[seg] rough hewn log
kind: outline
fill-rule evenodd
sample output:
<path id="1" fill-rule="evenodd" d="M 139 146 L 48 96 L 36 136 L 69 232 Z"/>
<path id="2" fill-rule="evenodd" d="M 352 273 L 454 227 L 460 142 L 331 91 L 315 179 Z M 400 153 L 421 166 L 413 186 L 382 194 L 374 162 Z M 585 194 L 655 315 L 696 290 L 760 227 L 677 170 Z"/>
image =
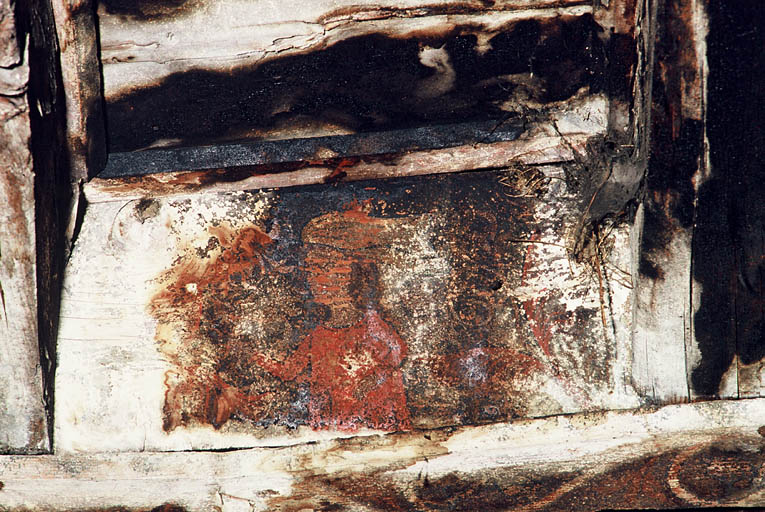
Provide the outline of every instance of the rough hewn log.
<path id="1" fill-rule="evenodd" d="M 277 511 L 322 510 L 384 511 L 399 510 L 496 510 L 543 511 L 566 510 L 590 511 L 625 508 L 671 509 L 719 506 L 765 506 L 764 460 L 765 402 L 756 399 L 736 402 L 722 401 L 665 407 L 657 410 L 584 414 L 494 425 L 373 436 L 280 448 L 264 448 L 224 452 L 95 454 L 0 458 L 0 506 L 12 509 L 80 510 L 119 507 L 129 510 L 184 510 L 262 510 Z"/>
<path id="2" fill-rule="evenodd" d="M 47 448 L 47 426 L 43 400 L 37 334 L 36 268 L 34 198 L 34 177 L 30 144 L 30 121 L 28 104 L 25 96 L 29 71 L 23 50 L 18 47 L 13 3 L 3 0 L 0 4 L 0 344 L 0 452 L 39 453 Z"/>
<path id="3" fill-rule="evenodd" d="M 251 139 L 279 139 L 380 131 L 472 120 L 501 120 L 511 115 L 527 115 L 583 93 L 604 94 L 624 101 L 613 121 L 630 113 L 628 107 L 635 56 L 634 34 L 621 32 L 630 16 L 613 5 L 610 10 L 576 2 L 498 2 L 488 6 L 439 2 L 389 5 L 312 2 L 310 6 L 281 3 L 278 9 L 263 4 L 237 1 L 223 5 L 201 2 L 178 9 L 161 9 L 149 15 L 149 6 L 128 9 L 105 2 L 100 11 L 105 89 L 111 150 L 125 152 L 149 147 L 195 145 Z"/>
<path id="4" fill-rule="evenodd" d="M 592 12 L 592 7 L 579 0 L 550 1 L 544 0 L 501 1 L 488 6 L 482 2 L 419 1 L 395 2 L 362 2 L 344 1 L 283 2 L 276 6 L 236 0 L 223 5 L 205 1 L 177 6 L 145 3 L 133 6 L 108 1 L 100 2 L 99 18 L 105 79 L 105 97 L 110 100 L 131 90 L 153 84 L 172 74 L 197 69 L 226 71 L 291 54 L 305 53 L 328 46 L 348 38 L 377 33 L 386 33 L 399 37 L 418 32 L 442 32 L 447 24 L 455 26 L 471 18 L 490 31 L 512 20 L 537 16 L 546 17 Z"/>

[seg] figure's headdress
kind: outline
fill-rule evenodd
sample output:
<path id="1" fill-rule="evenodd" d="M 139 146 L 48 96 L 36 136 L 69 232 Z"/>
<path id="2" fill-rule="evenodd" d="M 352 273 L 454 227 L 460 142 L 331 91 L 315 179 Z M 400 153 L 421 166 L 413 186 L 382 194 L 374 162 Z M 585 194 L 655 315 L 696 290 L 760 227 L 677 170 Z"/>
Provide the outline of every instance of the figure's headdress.
<path id="1" fill-rule="evenodd" d="M 371 217 L 363 206 L 356 203 L 347 210 L 340 212 L 331 212 L 313 219 L 303 228 L 302 239 L 305 244 L 319 244 L 331 247 L 342 251 L 365 252 L 372 249 L 390 244 L 397 228 L 402 224 L 402 220 L 396 219 Z"/>

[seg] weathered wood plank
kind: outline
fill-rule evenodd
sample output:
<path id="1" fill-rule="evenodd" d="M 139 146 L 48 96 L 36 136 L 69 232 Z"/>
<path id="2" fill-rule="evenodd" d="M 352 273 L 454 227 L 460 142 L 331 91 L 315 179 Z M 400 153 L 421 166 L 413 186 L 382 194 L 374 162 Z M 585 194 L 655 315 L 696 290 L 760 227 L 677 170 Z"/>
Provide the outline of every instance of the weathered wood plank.
<path id="1" fill-rule="evenodd" d="M 695 208 L 698 186 L 706 175 L 705 110 L 706 88 L 704 62 L 704 43 L 706 20 L 702 2 L 689 0 L 675 3 L 656 2 L 646 14 L 646 39 L 650 41 L 651 62 L 646 71 L 649 82 L 643 87 L 650 88 L 650 115 L 647 119 L 649 153 L 646 183 L 647 191 L 642 207 L 643 222 L 640 255 L 638 287 L 640 326 L 635 338 L 640 344 L 635 357 L 641 388 L 649 390 L 658 400 L 683 401 L 700 396 L 692 375 L 699 361 L 698 341 L 700 334 L 693 328 L 699 317 L 693 304 L 698 293 L 697 276 L 708 271 L 692 266 L 692 254 L 701 239 L 694 231 L 697 223 Z M 736 396 L 734 371 L 732 385 L 720 391 L 720 396 Z M 719 244 L 720 240 L 713 235 L 706 243 Z"/>
<path id="2" fill-rule="evenodd" d="M 22 10 L 28 22 L 28 57 L 30 69 L 28 95 L 29 104 L 37 107 L 30 110 L 30 121 L 32 129 L 30 144 L 34 163 L 34 209 L 36 234 L 37 336 L 40 355 L 39 360 L 43 382 L 43 396 L 48 417 L 48 430 L 52 431 L 53 376 L 56 365 L 56 339 L 62 271 L 73 232 L 75 215 L 71 214 L 70 200 L 72 191 L 69 169 L 69 151 L 66 140 L 66 102 L 61 84 L 56 28 L 51 4 L 46 0 L 28 0 Z"/>
<path id="3" fill-rule="evenodd" d="M 691 260 L 691 238 L 689 233 L 677 233 L 664 248 L 664 252 L 656 260 L 661 266 L 661 274 L 646 277 L 646 267 L 638 268 L 642 273 L 636 281 L 636 314 L 633 347 L 633 373 L 636 387 L 645 395 L 660 403 L 689 401 L 686 346 L 692 323 L 690 298 Z M 652 219 L 645 221 L 643 215 L 652 215 L 641 206 L 638 225 L 641 230 L 642 247 L 656 243 L 650 238 L 656 235 L 650 229 Z"/>
<path id="4" fill-rule="evenodd" d="M 202 2 L 150 16 L 137 8 L 115 15 L 109 2 L 102 4 L 100 19 L 105 98 L 108 110 L 110 150 L 123 152 L 150 147 L 196 145 L 247 139 L 276 139 L 321 136 L 396 129 L 469 120 L 503 119 L 511 114 L 526 115 L 584 92 L 617 96 L 629 89 L 635 46 L 631 34 L 611 33 L 612 18 L 593 15 L 592 5 L 554 4 L 554 8 L 516 10 L 516 5 L 497 4 L 475 10 L 469 5 L 447 2 L 423 5 L 341 5 L 316 1 L 307 6 L 281 2 L 278 9 L 263 3 L 231 2 L 224 5 Z"/>
<path id="5" fill-rule="evenodd" d="M 629 230 L 617 224 L 586 262 L 573 261 L 569 253 L 606 170 L 584 166 L 566 171 L 562 166 L 517 166 L 501 171 L 272 191 L 196 195 L 185 198 L 96 203 L 89 207 L 67 274 L 62 308 L 56 410 L 56 446 L 60 451 L 215 448 L 299 442 L 356 431 L 384 431 L 497 421 L 505 418 L 636 406 L 638 401 L 629 380 L 631 309 Z M 324 365 L 323 342 L 335 352 L 372 331 L 391 348 L 364 359 L 368 347 L 332 356 L 348 361 L 349 369 Z M 371 409 L 326 380 L 354 383 L 375 407 Z M 322 405 L 326 394 L 336 406 Z"/>
<path id="6" fill-rule="evenodd" d="M 13 4 L 3 0 L 0 4 L 0 104 L 0 452 L 39 453 L 47 448 L 47 434 L 37 340 L 37 311 L 35 271 L 34 178 L 30 148 L 30 122 L 28 105 L 25 94 L 29 72 L 28 63 L 23 59 L 15 38 L 16 28 Z"/>
<path id="7" fill-rule="evenodd" d="M 564 14 L 593 12 L 588 3 L 575 0 L 547 1 L 498 2 L 491 6 L 476 2 L 472 4 L 447 0 L 394 2 L 364 2 L 315 0 L 310 2 L 282 2 L 277 6 L 238 0 L 219 4 L 212 2 L 196 2 L 179 6 L 145 3 L 137 7 L 106 1 L 99 2 L 99 18 L 106 97 L 110 99 L 134 88 L 144 87 L 173 73 L 197 69 L 214 69 L 226 71 L 245 65 L 257 64 L 290 53 L 297 54 L 331 45 L 348 38 L 376 33 L 389 33 L 400 37 L 419 31 L 434 31 L 448 23 L 456 24 L 472 16 L 491 30 L 511 20 L 536 16 L 549 17 Z"/>
<path id="8" fill-rule="evenodd" d="M 391 159 L 396 155 L 426 150 L 435 150 L 477 144 L 486 144 L 516 140 L 526 128 L 524 119 L 507 119 L 424 126 L 414 128 L 333 136 L 251 141 L 236 143 L 111 153 L 106 168 L 99 174 L 99 178 L 115 178 L 169 172 L 231 168 L 233 172 L 244 167 L 278 169 L 281 165 L 287 168 L 320 160 L 351 161 L 364 158 L 384 158 Z"/>
<path id="9" fill-rule="evenodd" d="M 95 6 L 92 0 L 51 0 L 55 18 L 60 59 L 60 71 L 66 104 L 66 130 L 69 166 L 73 182 L 90 178 L 103 168 L 107 157 L 106 139 L 102 104 L 101 85 L 97 33 L 95 21 Z"/>
<path id="10" fill-rule="evenodd" d="M 294 167 L 269 165 L 235 168 L 218 168 L 199 171 L 173 172 L 123 178 L 95 178 L 84 187 L 87 200 L 92 203 L 191 194 L 201 192 L 220 192 L 287 187 L 318 184 L 439 174 L 530 164 L 534 165 L 573 160 L 574 151 L 583 150 L 588 138 L 574 135 L 564 139 L 556 134 L 537 138 L 531 141 L 471 145 L 441 150 L 419 151 L 401 155 L 386 155 L 379 157 L 338 158 L 316 163 L 298 162 Z"/>
<path id="11" fill-rule="evenodd" d="M 722 506 L 765 506 L 764 462 L 765 402 L 757 400 L 725 401 L 669 406 L 657 410 L 584 414 L 484 426 L 374 436 L 281 448 L 262 448 L 224 452 L 144 453 L 0 457 L 0 508 L 67 510 L 116 507 L 145 511 L 169 503 L 179 508 L 166 510 L 266 510 L 283 511 L 335 509 L 358 511 L 395 510 L 571 510 L 592 511 L 624 507 L 658 509 Z"/>

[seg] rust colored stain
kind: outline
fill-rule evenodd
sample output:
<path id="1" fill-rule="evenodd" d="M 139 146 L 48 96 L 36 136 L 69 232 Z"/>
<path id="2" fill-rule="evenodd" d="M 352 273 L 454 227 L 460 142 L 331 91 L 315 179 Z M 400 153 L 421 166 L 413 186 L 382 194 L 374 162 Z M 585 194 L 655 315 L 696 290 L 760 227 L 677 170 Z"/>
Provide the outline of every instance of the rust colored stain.
<path id="1" fill-rule="evenodd" d="M 669 470 L 669 481 L 674 493 L 687 501 L 698 505 L 718 503 L 748 495 L 754 489 L 762 486 L 765 467 L 762 451 L 746 450 L 722 446 L 710 446 L 698 445 L 675 458 Z"/>
<path id="2" fill-rule="evenodd" d="M 546 355 L 550 356 L 550 342 L 552 338 L 552 330 L 544 309 L 546 298 L 543 298 L 535 300 L 531 299 L 523 302 L 523 308 L 530 322 L 530 326 L 535 339 Z"/>
<path id="3" fill-rule="evenodd" d="M 309 424 L 315 428 L 331 427 L 341 430 L 356 430 L 360 425 L 383 430 L 397 430 L 410 428 L 410 423 L 400 366 L 407 353 L 406 346 L 396 332 L 371 308 L 353 325 L 338 327 L 320 325 L 306 337 L 295 352 L 284 362 L 268 360 L 259 354 L 255 359 L 268 371 L 284 380 L 297 380 L 310 364 L 311 370 L 310 376 L 303 378 L 310 383 Z"/>
<path id="4" fill-rule="evenodd" d="M 244 275 L 261 270 L 263 253 L 272 240 L 256 227 L 245 228 L 234 234 L 221 227 L 211 228 L 210 249 L 222 248 L 208 265 L 200 266 L 194 261 L 181 262 L 172 268 L 172 282 L 152 300 L 151 311 L 162 321 L 173 322 L 175 310 L 187 312 L 185 329 L 189 332 L 187 339 L 201 330 L 224 350 L 220 359 L 225 361 L 228 345 L 219 340 L 221 324 L 227 321 L 225 301 L 231 300 L 232 285 Z M 171 430 L 193 418 L 220 427 L 236 410 L 250 410 L 257 402 L 258 397 L 243 393 L 226 382 L 214 370 L 222 370 L 220 362 L 216 368 L 205 368 L 202 361 L 177 360 L 177 373 L 166 375 L 166 398 L 164 416 L 164 429 Z M 170 385 L 172 377 L 181 377 L 179 385 Z M 223 313 L 222 317 L 216 318 L 217 313 Z"/>
<path id="5" fill-rule="evenodd" d="M 215 368 L 205 368 L 202 361 L 177 360 L 177 374 L 167 374 L 166 379 L 167 388 L 164 415 L 164 429 L 171 430 L 193 418 L 213 425 L 217 427 L 226 422 L 234 411 L 251 411 L 261 397 L 247 394 L 226 382 L 219 374 L 228 355 L 227 349 L 236 349 L 222 340 L 224 324 L 233 320 L 227 317 L 226 301 L 232 300 L 233 287 L 242 277 L 262 270 L 264 249 L 271 243 L 271 238 L 256 227 L 249 227 L 232 234 L 222 227 L 211 228 L 210 247 L 213 251 L 217 247 L 222 248 L 209 264 L 201 266 L 194 261 L 181 262 L 172 268 L 172 282 L 152 300 L 151 309 L 160 321 L 173 321 L 175 310 L 187 312 L 184 328 L 188 330 L 187 340 L 201 331 L 222 351 Z M 171 385 L 170 381 L 175 376 L 182 380 L 178 385 Z M 231 354 L 238 358 L 242 354 Z"/>
<path id="6" fill-rule="evenodd" d="M 365 428 L 385 431 L 495 421 L 528 415 L 534 402 L 553 403 L 562 398 L 539 390 L 548 382 L 569 400 L 589 404 L 586 386 L 608 378 L 609 358 L 592 356 L 603 342 L 593 340 L 590 324 L 596 313 L 567 312 L 559 291 L 538 289 L 522 301 L 513 290 L 523 287 L 527 296 L 551 269 L 532 244 L 517 242 L 533 239 L 535 197 L 515 197 L 496 173 L 480 173 L 328 187 L 272 192 L 268 211 L 250 212 L 246 198 L 231 221 L 214 222 L 195 232 L 193 245 L 178 247 L 175 262 L 155 280 L 158 288 L 148 308 L 158 322 L 156 337 L 160 351 L 172 366 L 165 376 L 164 430 L 208 424 L 218 429 L 230 424 L 273 425 L 353 432 Z M 137 203 L 136 216 L 142 219 L 147 208 L 157 209 L 156 205 Z M 583 357 L 568 350 L 573 340 L 582 345 Z M 178 215 L 191 215 L 191 210 L 181 208 Z"/>
<path id="7" fill-rule="evenodd" d="M 353 167 L 358 164 L 361 159 L 357 157 L 355 158 L 347 158 L 340 160 L 334 168 L 330 175 L 323 179 L 325 183 L 332 183 L 343 180 L 347 175 L 346 169 Z"/>
<path id="8" fill-rule="evenodd" d="M 395 166 L 402 154 L 382 154 L 350 158 L 334 158 L 319 160 L 264 164 L 189 171 L 175 168 L 172 172 L 166 172 L 117 178 L 95 178 L 89 183 L 93 188 L 101 193 L 117 197 L 124 196 L 150 197 L 198 192 L 211 188 L 225 188 L 227 184 L 242 182 L 253 178 L 260 179 L 256 188 L 268 188 L 339 182 L 350 178 L 356 180 L 391 176 L 387 166 Z M 318 177 L 312 172 L 306 172 L 304 176 L 297 176 L 293 173 L 307 168 L 318 171 Z M 376 164 L 385 164 L 386 168 L 384 175 L 376 168 Z"/>
<path id="9" fill-rule="evenodd" d="M 452 15 L 467 15 L 510 10 L 527 9 L 531 7 L 528 2 L 513 2 L 490 0 L 481 0 L 473 2 L 453 2 L 443 5 L 433 5 L 418 7 L 413 9 L 382 7 L 377 7 L 364 9 L 363 6 L 342 7 L 331 11 L 318 18 L 319 23 L 326 24 L 346 20 L 350 18 L 355 18 L 361 20 L 384 19 L 393 17 L 400 18 L 413 18 L 425 16 Z M 543 7 L 556 8 L 580 5 L 587 5 L 587 1 L 577 0 L 560 0 L 562 1 L 545 3 Z"/>
<path id="10" fill-rule="evenodd" d="M 530 326 L 535 339 L 546 355 L 550 357 L 550 342 L 552 338 L 552 329 L 548 318 L 544 310 L 544 306 L 547 300 L 546 296 L 538 299 L 528 299 L 522 303 L 525 314 L 529 321 Z M 535 254 L 534 256 L 535 244 L 539 239 L 538 235 L 534 234 L 530 239 L 524 260 L 521 284 L 525 284 L 528 277 L 529 273 L 533 271 Z"/>
<path id="11" fill-rule="evenodd" d="M 763 455 L 762 446 L 750 445 L 748 441 L 740 439 L 734 443 L 742 446 L 733 448 L 722 444 L 701 444 L 676 451 L 640 459 L 636 461 L 620 465 L 607 472 L 588 481 L 560 498 L 556 504 L 563 507 L 584 504 L 586 509 L 595 509 L 599 506 L 618 508 L 620 504 L 628 503 L 634 508 L 682 508 L 700 506 L 724 505 L 744 498 L 762 488 Z"/>
<path id="12" fill-rule="evenodd" d="M 274 393 L 248 393 L 227 381 L 225 362 L 232 356 L 265 371 L 282 381 L 309 385 L 308 424 L 313 427 L 354 431 L 361 426 L 385 430 L 397 430 L 411 427 L 400 366 L 407 355 L 407 346 L 384 316 L 374 297 L 379 286 L 376 269 L 371 253 L 387 221 L 372 218 L 357 205 L 341 213 L 332 213 L 314 218 L 303 231 L 303 240 L 307 247 L 304 267 L 314 303 L 325 308 L 326 317 L 308 332 L 296 348 L 283 361 L 260 352 L 247 355 L 246 339 L 231 338 L 229 326 L 237 321 L 238 307 L 231 308 L 242 292 L 242 284 L 255 274 L 262 274 L 269 264 L 266 255 L 273 238 L 256 227 L 248 227 L 233 233 L 220 226 L 210 228 L 210 246 L 221 248 L 208 264 L 201 266 L 195 261 L 182 262 L 171 269 L 172 283 L 152 300 L 152 311 L 162 321 L 169 321 L 177 310 L 190 313 L 185 321 L 189 342 L 203 332 L 213 342 L 219 363 L 210 368 L 195 360 L 184 364 L 179 359 L 180 374 L 168 374 L 166 381 L 165 430 L 171 430 L 193 418 L 219 427 L 236 414 L 258 420 L 258 405 L 274 399 Z M 197 403 L 189 417 L 183 417 L 191 396 Z M 172 384 L 172 379 L 181 376 L 182 383 Z"/>
<path id="13" fill-rule="evenodd" d="M 475 348 L 453 354 L 437 355 L 419 359 L 418 363 L 430 367 L 434 382 L 448 389 L 461 389 L 465 391 L 460 403 L 462 416 L 478 423 L 506 418 L 523 417 L 527 411 L 522 399 L 517 399 L 524 394 L 527 382 L 537 373 L 544 373 L 546 369 L 545 363 L 537 358 L 512 349 L 498 348 Z"/>

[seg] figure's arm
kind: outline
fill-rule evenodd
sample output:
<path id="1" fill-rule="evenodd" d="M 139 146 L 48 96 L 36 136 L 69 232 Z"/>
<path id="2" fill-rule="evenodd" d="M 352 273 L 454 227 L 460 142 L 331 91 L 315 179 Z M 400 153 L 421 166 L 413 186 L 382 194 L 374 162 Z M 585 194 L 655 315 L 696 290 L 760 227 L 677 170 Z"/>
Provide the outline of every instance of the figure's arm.
<path id="1" fill-rule="evenodd" d="M 395 330 L 376 313 L 370 314 L 369 327 L 369 331 L 373 338 L 380 342 L 380 347 L 384 361 L 388 362 L 391 366 L 396 367 L 400 366 L 407 355 L 407 346 Z"/>

